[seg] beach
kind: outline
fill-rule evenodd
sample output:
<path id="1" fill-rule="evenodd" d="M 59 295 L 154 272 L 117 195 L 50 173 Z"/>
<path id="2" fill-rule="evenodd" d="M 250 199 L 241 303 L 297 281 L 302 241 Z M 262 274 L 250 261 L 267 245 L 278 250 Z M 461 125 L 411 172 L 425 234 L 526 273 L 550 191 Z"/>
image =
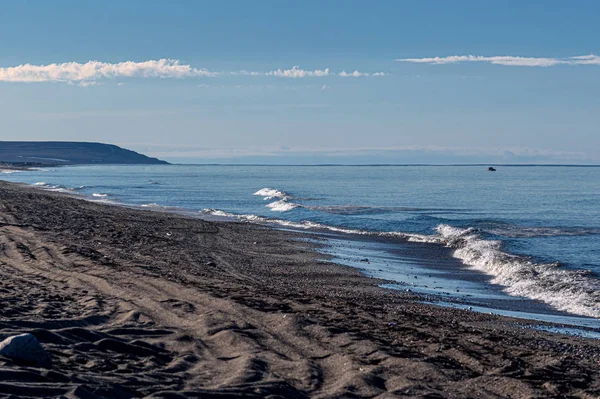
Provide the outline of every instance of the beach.
<path id="1" fill-rule="evenodd" d="M 306 233 L 279 230 L 251 223 L 207 221 L 178 214 L 101 204 L 17 184 L 0 182 L 0 339 L 23 333 L 33 333 L 50 355 L 52 367 L 38 368 L 0 356 L 0 396 L 5 397 L 131 398 L 238 397 L 302 398 L 372 397 L 483 398 L 575 397 L 592 398 L 600 396 L 600 341 L 520 328 L 514 319 L 423 304 L 415 294 L 379 288 L 385 281 L 365 276 L 356 269 L 332 263 L 317 251 L 319 238 Z"/>

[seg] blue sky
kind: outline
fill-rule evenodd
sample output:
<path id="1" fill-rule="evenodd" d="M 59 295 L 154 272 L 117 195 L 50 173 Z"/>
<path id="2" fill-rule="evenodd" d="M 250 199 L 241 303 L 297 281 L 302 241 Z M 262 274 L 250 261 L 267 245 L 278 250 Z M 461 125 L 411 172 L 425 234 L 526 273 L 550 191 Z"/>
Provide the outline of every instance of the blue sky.
<path id="1" fill-rule="evenodd" d="M 176 162 L 340 163 L 600 163 L 600 23 L 599 1 L 415 1 L 190 1 L 35 1 L 3 3 L 0 17 L 0 140 L 65 140 L 110 142 Z"/>

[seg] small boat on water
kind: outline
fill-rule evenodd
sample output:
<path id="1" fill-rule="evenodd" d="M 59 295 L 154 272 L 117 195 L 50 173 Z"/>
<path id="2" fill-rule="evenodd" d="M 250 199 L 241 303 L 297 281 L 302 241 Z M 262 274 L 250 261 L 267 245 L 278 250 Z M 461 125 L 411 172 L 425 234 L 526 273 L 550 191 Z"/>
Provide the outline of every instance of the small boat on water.
<path id="1" fill-rule="evenodd" d="M 488 171 L 489 171 L 493 172 L 497 170 L 495 168 L 490 166 L 488 169 Z"/>

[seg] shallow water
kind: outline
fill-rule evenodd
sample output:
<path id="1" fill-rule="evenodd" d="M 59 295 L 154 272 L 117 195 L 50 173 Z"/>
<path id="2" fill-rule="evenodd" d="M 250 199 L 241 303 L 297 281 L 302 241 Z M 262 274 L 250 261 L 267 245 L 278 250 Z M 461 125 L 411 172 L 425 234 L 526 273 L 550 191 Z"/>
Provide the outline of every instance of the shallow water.
<path id="1" fill-rule="evenodd" d="M 439 258 L 434 260 L 425 252 L 412 261 L 420 270 L 418 277 L 422 289 L 436 292 L 436 283 L 427 276 L 442 273 L 450 283 L 475 292 L 488 292 L 515 299 L 524 298 L 544 303 L 550 308 L 582 316 L 600 317 L 600 167 L 497 167 L 497 172 L 488 172 L 484 166 L 215 166 L 163 165 L 157 166 L 86 166 L 55 168 L 1 175 L 6 180 L 37 184 L 39 188 L 77 193 L 94 200 L 209 215 L 234 216 L 242 219 L 293 227 L 354 233 L 369 238 L 385 238 L 390 240 L 386 248 L 368 249 L 390 258 L 377 267 L 374 274 L 406 284 L 401 252 L 395 249 L 402 241 L 421 242 L 426 247 L 448 247 L 448 256 L 454 259 L 452 273 Z M 376 258 L 375 253 L 365 257 Z"/>

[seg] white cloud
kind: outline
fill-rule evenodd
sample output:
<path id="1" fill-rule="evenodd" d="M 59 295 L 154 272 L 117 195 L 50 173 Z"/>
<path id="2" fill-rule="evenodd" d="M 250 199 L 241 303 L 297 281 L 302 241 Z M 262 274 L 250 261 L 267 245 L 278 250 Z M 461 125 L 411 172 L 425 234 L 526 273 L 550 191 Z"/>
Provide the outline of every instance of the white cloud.
<path id="1" fill-rule="evenodd" d="M 403 62 L 433 64 L 452 64 L 466 62 L 481 62 L 507 66 L 547 67 L 558 65 L 600 65 L 600 57 L 592 54 L 588 55 L 564 58 L 559 58 L 507 56 L 477 56 L 471 55 L 424 58 L 414 58 L 398 59 L 395 61 Z"/>
<path id="2" fill-rule="evenodd" d="M 128 61 L 116 63 L 108 63 L 96 61 L 91 61 L 84 63 L 71 62 L 58 64 L 38 65 L 25 64 L 14 67 L 0 68 L 0 81 L 7 82 L 87 82 L 106 79 L 130 77 L 151 78 L 174 78 L 197 77 L 214 76 L 218 74 L 204 69 L 197 69 L 185 64 L 181 64 L 178 60 L 161 59 L 141 62 Z"/>
<path id="3" fill-rule="evenodd" d="M 236 71 L 230 72 L 230 74 L 236 76 L 236 75 L 249 76 L 258 76 L 262 75 L 260 72 L 243 70 L 239 70 L 241 71 Z"/>
<path id="4" fill-rule="evenodd" d="M 95 81 L 82 81 L 78 83 L 78 86 L 83 87 L 87 87 L 99 85 L 101 83 L 99 83 Z"/>
<path id="5" fill-rule="evenodd" d="M 343 71 L 339 73 L 331 72 L 329 68 L 324 69 L 306 70 L 294 65 L 291 69 L 279 69 L 263 72 L 243 70 L 226 72 L 212 72 L 206 69 L 199 69 L 172 59 L 162 59 L 140 62 L 128 61 L 116 63 L 111 63 L 96 61 L 91 61 L 84 63 L 70 62 L 41 65 L 24 64 L 12 67 L 0 67 L 0 82 L 63 82 L 76 84 L 87 87 L 106 79 L 141 78 L 186 78 L 224 76 L 249 76 L 256 77 L 261 76 L 290 78 L 327 77 L 331 76 L 350 77 L 385 76 L 384 72 L 369 73 L 356 70 L 349 72 Z M 579 62 L 592 63 L 595 59 L 583 58 Z M 124 85 L 120 81 L 117 86 Z"/>
<path id="6" fill-rule="evenodd" d="M 341 77 L 354 77 L 379 76 L 384 76 L 387 74 L 383 72 L 378 72 L 370 74 L 371 73 L 360 72 L 357 70 L 354 71 L 349 73 L 344 70 L 338 74 Z"/>
<path id="7" fill-rule="evenodd" d="M 341 71 L 343 72 L 339 73 L 339 76 L 344 77 L 358 77 L 369 76 L 369 74 L 367 73 L 362 73 L 357 70 L 356 70 L 353 72 L 348 73 L 345 71 Z"/>
<path id="8" fill-rule="evenodd" d="M 600 65 L 600 56 L 599 56 L 592 54 L 588 55 L 572 57 L 570 58 L 574 61 L 573 62 L 579 65 Z"/>
<path id="9" fill-rule="evenodd" d="M 271 76 L 293 78 L 316 77 L 322 77 L 329 76 L 329 69 L 321 70 L 305 70 L 301 69 L 297 66 L 294 66 L 290 69 L 285 70 L 279 69 L 268 72 L 264 75 Z"/>

